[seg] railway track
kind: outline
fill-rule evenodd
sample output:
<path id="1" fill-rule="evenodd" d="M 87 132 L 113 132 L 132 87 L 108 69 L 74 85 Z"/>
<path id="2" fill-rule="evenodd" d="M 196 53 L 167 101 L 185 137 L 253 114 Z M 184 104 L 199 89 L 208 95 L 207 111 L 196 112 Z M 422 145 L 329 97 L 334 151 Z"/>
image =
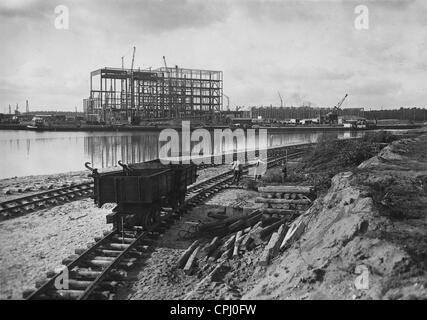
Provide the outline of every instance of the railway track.
<path id="1" fill-rule="evenodd" d="M 73 300 L 96 299 L 115 299 L 115 292 L 120 282 L 126 279 L 127 271 L 133 267 L 143 259 L 148 258 L 154 249 L 156 239 L 163 233 L 190 208 L 196 206 L 229 185 L 233 177 L 232 170 L 193 185 L 188 188 L 184 204 L 177 211 L 170 208 L 162 208 L 160 219 L 151 231 L 144 231 L 139 225 L 129 229 L 115 229 L 100 238 L 95 238 L 95 243 L 91 243 L 85 248 L 76 249 L 75 254 L 62 261 L 64 267 L 60 273 L 47 273 L 48 281 L 36 282 L 36 289 L 24 292 L 23 297 L 28 300 L 37 299 L 69 299 Z M 292 158 L 300 156 L 304 151 L 300 149 L 296 149 L 286 155 L 280 152 L 271 160 L 267 164 L 268 168 L 274 166 L 286 157 Z M 249 166 L 245 165 L 243 170 L 247 172 Z"/>
<path id="2" fill-rule="evenodd" d="M 88 183 L 77 184 L 72 186 L 55 189 L 18 198 L 0 203 L 0 221 L 3 220 L 21 215 L 25 213 L 36 211 L 60 204 L 91 196 L 93 189 L 93 183 L 88 182 Z"/>
<path id="3" fill-rule="evenodd" d="M 18 198 L 0 203 L 0 221 L 6 220 L 15 217 L 28 213 L 44 209 L 69 202 L 85 198 L 93 195 L 93 183 L 89 182 L 72 186 L 55 189 Z M 312 143 L 292 146 L 281 147 L 269 149 L 267 154 L 269 158 L 275 157 L 279 154 L 283 154 L 284 150 L 298 150 L 307 148 L 313 145 Z M 212 164 L 203 164 L 198 165 L 198 169 L 206 169 L 206 168 L 218 166 L 212 162 Z M 225 163 L 225 155 L 222 156 L 223 163 Z"/>

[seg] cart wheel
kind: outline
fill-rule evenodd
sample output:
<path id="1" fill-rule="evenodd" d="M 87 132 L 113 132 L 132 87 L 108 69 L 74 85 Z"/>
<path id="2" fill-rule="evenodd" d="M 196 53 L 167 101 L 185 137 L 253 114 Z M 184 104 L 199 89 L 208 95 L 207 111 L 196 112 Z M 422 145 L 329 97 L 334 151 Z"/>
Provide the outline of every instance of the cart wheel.
<path id="1" fill-rule="evenodd" d="M 143 218 L 143 225 L 144 229 L 149 231 L 153 229 L 159 221 L 160 219 L 160 208 L 156 207 L 151 207 L 153 208 L 148 209 Z"/>

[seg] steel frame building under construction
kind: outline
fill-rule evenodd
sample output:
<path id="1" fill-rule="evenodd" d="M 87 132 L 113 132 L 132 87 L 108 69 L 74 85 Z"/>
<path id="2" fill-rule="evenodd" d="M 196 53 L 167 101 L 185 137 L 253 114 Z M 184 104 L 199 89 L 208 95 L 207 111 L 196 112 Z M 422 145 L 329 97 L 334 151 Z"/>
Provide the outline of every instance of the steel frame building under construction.
<path id="1" fill-rule="evenodd" d="M 223 71 L 202 70 L 165 67 L 151 70 L 104 68 L 91 72 L 90 77 L 90 97 L 84 100 L 84 110 L 87 118 L 110 124 L 119 123 L 130 123 L 137 124 L 141 121 L 148 120 L 193 119 L 200 119 L 206 121 L 212 121 L 216 113 L 222 109 L 223 86 Z"/>

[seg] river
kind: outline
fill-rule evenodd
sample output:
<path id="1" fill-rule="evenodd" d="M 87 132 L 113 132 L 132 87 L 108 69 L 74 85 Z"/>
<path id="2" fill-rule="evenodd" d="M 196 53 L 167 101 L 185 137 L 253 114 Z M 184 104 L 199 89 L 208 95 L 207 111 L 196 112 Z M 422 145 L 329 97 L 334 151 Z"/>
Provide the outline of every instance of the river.
<path id="1" fill-rule="evenodd" d="M 95 168 L 103 168 L 116 166 L 118 160 L 128 163 L 141 162 L 156 159 L 158 155 L 159 145 L 159 132 L 57 132 L 49 131 L 41 132 L 21 130 L 0 130 L 0 178 L 8 178 L 18 176 L 48 174 L 84 170 L 84 162 L 90 162 Z M 315 142 L 320 136 L 325 135 L 329 138 L 346 138 L 360 136 L 363 132 L 325 132 L 319 131 L 307 132 L 288 132 L 268 134 L 268 146 L 282 146 L 307 142 Z"/>

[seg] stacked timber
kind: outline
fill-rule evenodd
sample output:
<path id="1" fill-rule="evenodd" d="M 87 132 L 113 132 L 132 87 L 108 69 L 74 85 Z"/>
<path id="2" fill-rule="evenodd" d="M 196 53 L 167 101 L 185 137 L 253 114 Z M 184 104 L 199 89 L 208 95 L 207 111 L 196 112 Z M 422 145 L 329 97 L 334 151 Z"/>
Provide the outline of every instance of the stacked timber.
<path id="1" fill-rule="evenodd" d="M 296 213 L 296 215 L 306 211 L 311 206 L 312 202 L 311 197 L 312 197 L 314 188 L 310 186 L 301 186 L 279 185 L 277 186 L 271 186 L 259 187 L 258 190 L 262 196 L 255 199 L 255 202 L 263 204 L 263 213 L 268 214 L 287 215 Z"/>

